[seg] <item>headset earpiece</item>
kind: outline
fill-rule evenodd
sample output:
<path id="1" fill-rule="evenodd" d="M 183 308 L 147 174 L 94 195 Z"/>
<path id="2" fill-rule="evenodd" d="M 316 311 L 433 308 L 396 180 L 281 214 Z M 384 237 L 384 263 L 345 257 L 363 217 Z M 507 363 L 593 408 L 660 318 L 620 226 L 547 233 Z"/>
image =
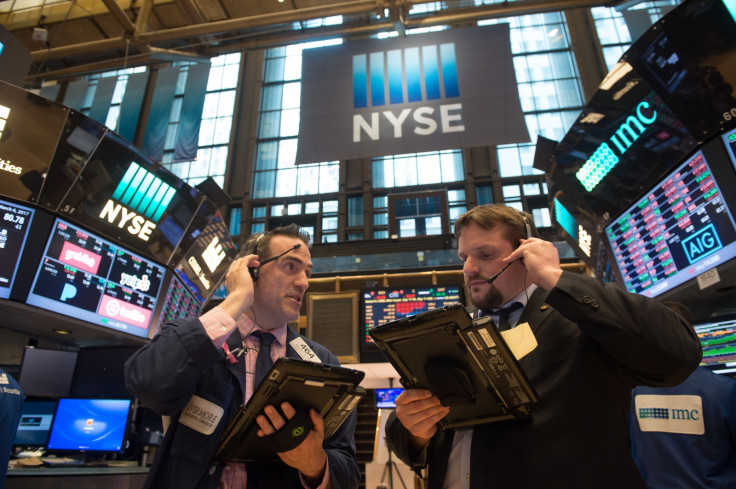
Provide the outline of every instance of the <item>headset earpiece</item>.
<path id="1" fill-rule="evenodd" d="M 530 219 L 528 218 L 526 213 L 522 211 L 519 211 L 524 221 L 526 235 L 525 239 L 530 239 L 532 236 L 532 229 Z"/>

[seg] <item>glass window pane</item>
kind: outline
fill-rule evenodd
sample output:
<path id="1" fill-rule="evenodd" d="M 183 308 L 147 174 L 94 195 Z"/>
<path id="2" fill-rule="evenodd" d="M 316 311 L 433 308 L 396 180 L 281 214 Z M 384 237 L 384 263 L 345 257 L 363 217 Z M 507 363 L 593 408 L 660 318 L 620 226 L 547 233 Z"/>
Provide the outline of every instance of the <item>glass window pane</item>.
<path id="1" fill-rule="evenodd" d="M 217 110 L 217 116 L 221 117 L 228 116 L 232 116 L 234 112 L 235 98 L 235 90 L 230 90 L 226 91 L 220 92 Z"/>
<path id="2" fill-rule="evenodd" d="M 308 214 L 315 214 L 319 212 L 320 204 L 320 203 L 316 201 L 314 202 L 306 202 L 305 205 L 305 213 Z"/>
<path id="3" fill-rule="evenodd" d="M 338 201 L 336 200 L 331 200 L 329 201 L 324 201 L 322 205 L 322 210 L 323 214 L 328 214 L 332 213 L 336 214 L 338 211 Z"/>
<path id="4" fill-rule="evenodd" d="M 254 178 L 254 198 L 261 199 L 274 198 L 275 189 L 276 171 L 263 171 L 255 173 Z"/>
<path id="5" fill-rule="evenodd" d="M 338 218 L 336 217 L 326 217 L 322 219 L 322 230 L 325 231 L 332 230 L 336 230 L 338 226 Z"/>
<path id="6" fill-rule="evenodd" d="M 280 130 L 279 135 L 281 137 L 297 136 L 299 131 L 299 123 L 300 119 L 299 114 L 299 109 L 292 109 L 288 110 L 283 110 L 282 113 Z"/>
<path id="7" fill-rule="evenodd" d="M 277 175 L 275 195 L 278 197 L 288 197 L 296 194 L 297 168 L 293 168 L 291 169 L 285 169 L 279 170 Z"/>
<path id="8" fill-rule="evenodd" d="M 348 199 L 348 221 L 347 225 L 350 227 L 359 226 L 363 225 L 363 197 L 352 197 Z"/>
<path id="9" fill-rule="evenodd" d="M 330 162 L 332 163 L 320 164 L 319 180 L 319 193 L 331 193 L 338 192 L 339 188 L 339 162 Z"/>
<path id="10" fill-rule="evenodd" d="M 213 143 L 216 144 L 226 144 L 229 142 L 231 129 L 232 117 L 225 117 L 216 119 L 215 131 Z"/>
<path id="11" fill-rule="evenodd" d="M 262 106 L 261 111 L 281 110 L 281 106 L 283 89 L 283 85 L 278 84 L 276 85 L 270 85 L 263 88 L 262 93 L 262 98 L 261 102 Z"/>
<path id="12" fill-rule="evenodd" d="M 292 203 L 294 204 L 289 204 L 287 209 L 288 215 L 301 215 L 302 212 L 302 208 L 301 203 Z"/>
<path id="13" fill-rule="evenodd" d="M 266 206 L 256 206 L 252 208 L 252 217 L 255 218 L 265 218 L 266 216 Z"/>
<path id="14" fill-rule="evenodd" d="M 504 185 L 502 188 L 502 192 L 504 199 L 515 198 L 519 198 L 521 195 L 521 191 L 519 185 Z"/>

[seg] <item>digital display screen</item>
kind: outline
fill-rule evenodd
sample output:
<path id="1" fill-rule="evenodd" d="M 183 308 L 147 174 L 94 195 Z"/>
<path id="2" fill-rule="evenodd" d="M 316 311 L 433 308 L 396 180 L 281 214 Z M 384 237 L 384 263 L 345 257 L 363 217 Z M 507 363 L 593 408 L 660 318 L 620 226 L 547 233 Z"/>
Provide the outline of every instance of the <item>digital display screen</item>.
<path id="1" fill-rule="evenodd" d="M 235 255 L 235 248 L 229 233 L 227 225 L 218 211 L 198 236 L 194 243 L 179 264 L 175 267 L 175 273 L 190 290 L 200 303 L 204 303 L 212 294 L 227 270 Z"/>
<path id="2" fill-rule="evenodd" d="M 402 393 L 404 389 L 400 388 L 380 388 L 375 390 L 375 407 L 378 409 L 391 409 L 396 407 L 395 401 L 398 396 Z"/>
<path id="3" fill-rule="evenodd" d="M 663 179 L 660 184 L 641 198 L 608 226 L 605 231 L 627 290 L 653 297 L 671 289 L 736 256 L 736 225 L 702 151 L 698 151 Z"/>
<path id="4" fill-rule="evenodd" d="M 23 201 L 35 202 L 41 189 L 47 169 L 54 153 L 58 138 L 69 110 L 68 108 L 15 86 L 0 82 L 0 194 Z"/>
<path id="5" fill-rule="evenodd" d="M 179 318 L 184 318 L 199 317 L 202 312 L 202 305 L 197 301 L 192 293 L 183 284 L 176 276 L 172 276 L 169 288 L 166 294 L 163 298 L 163 302 L 159 318 L 157 327 L 154 332 L 153 328 L 148 336 L 152 338 L 161 328 L 165 324 Z"/>
<path id="6" fill-rule="evenodd" d="M 26 347 L 24 351 L 18 383 L 25 396 L 52 397 L 62 397 L 69 396 L 77 359 L 77 351 L 49 349 Z"/>
<path id="7" fill-rule="evenodd" d="M 29 293 L 27 303 L 109 328 L 145 338 L 151 325 L 157 300 L 165 274 L 164 267 L 125 250 L 111 243 L 58 218 L 55 223 Z"/>
<path id="8" fill-rule="evenodd" d="M 131 403 L 131 399 L 83 399 L 61 398 L 58 403 L 47 446 L 49 450 L 68 451 L 122 452 L 124 445 L 128 423 Z"/>
<path id="9" fill-rule="evenodd" d="M 363 320 L 364 330 L 362 334 L 364 342 L 373 343 L 368 333 L 371 328 L 408 316 L 462 302 L 461 287 L 457 286 L 430 286 L 426 287 L 406 287 L 367 289 L 363 293 Z"/>
<path id="10" fill-rule="evenodd" d="M 735 170 L 736 170 L 736 128 L 727 132 L 722 135 L 722 139 L 726 148 L 727 153 Z"/>
<path id="11" fill-rule="evenodd" d="M 175 249 L 182 238 L 203 197 L 198 191 L 159 165 L 155 165 L 150 158 L 133 145 L 112 133 L 108 132 L 99 143 L 59 206 L 58 213 L 120 243 L 127 248 L 139 252 L 164 264 L 168 263 Z"/>
<path id="12" fill-rule="evenodd" d="M 4 200 L 0 200 L 0 255 L 0 298 L 9 299 L 11 290 L 17 271 L 20 256 L 25 244 L 34 213 L 33 209 L 15 204 Z"/>
<path id="13" fill-rule="evenodd" d="M 736 374 L 736 318 L 732 317 L 730 318 L 714 319 L 707 322 L 701 322 L 694 325 L 702 346 L 703 354 L 701 365 L 706 367 L 717 373 L 733 375 Z"/>
<path id="14" fill-rule="evenodd" d="M 46 175 L 38 200 L 38 204 L 52 211 L 56 211 L 61 202 L 86 164 L 88 160 L 107 130 L 106 126 L 70 108 L 68 116 L 64 124 L 57 146 Z"/>
<path id="15" fill-rule="evenodd" d="M 47 443 L 54 414 L 56 409 L 56 401 L 43 401 L 25 400 L 23 404 L 21 416 L 14 440 L 13 445 L 22 449 L 45 448 Z"/>

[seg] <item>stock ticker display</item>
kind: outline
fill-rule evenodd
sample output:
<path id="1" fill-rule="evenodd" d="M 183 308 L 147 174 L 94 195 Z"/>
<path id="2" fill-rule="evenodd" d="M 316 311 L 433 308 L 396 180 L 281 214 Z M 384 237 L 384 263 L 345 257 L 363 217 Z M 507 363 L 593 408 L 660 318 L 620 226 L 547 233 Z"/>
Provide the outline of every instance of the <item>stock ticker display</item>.
<path id="1" fill-rule="evenodd" d="M 372 328 L 408 316 L 462 302 L 461 287 L 457 286 L 433 286 L 429 287 L 405 288 L 372 289 L 365 290 L 363 294 L 364 336 L 366 342 L 373 342 L 367 332 Z"/>
<path id="2" fill-rule="evenodd" d="M 91 322 L 105 327 L 143 337 L 147 337 L 165 273 L 164 267 L 126 251 L 63 220 L 57 219 L 28 296 L 27 303 Z"/>
<path id="3" fill-rule="evenodd" d="M 736 225 L 702 151 L 698 151 L 667 176 L 660 184 L 622 214 L 620 218 L 606 228 L 606 233 L 627 290 L 653 297 L 673 288 L 736 256 Z"/>
<path id="4" fill-rule="evenodd" d="M 727 373 L 731 374 L 736 373 L 736 317 L 728 318 L 716 318 L 708 322 L 695 324 L 695 329 L 701 342 L 703 353 L 701 364 L 706 367 L 719 373 Z"/>
<path id="5" fill-rule="evenodd" d="M 0 241 L 0 298 L 5 299 L 9 298 L 12 286 L 18 267 L 20 255 L 23 249 L 34 212 L 31 208 L 0 200 Z"/>

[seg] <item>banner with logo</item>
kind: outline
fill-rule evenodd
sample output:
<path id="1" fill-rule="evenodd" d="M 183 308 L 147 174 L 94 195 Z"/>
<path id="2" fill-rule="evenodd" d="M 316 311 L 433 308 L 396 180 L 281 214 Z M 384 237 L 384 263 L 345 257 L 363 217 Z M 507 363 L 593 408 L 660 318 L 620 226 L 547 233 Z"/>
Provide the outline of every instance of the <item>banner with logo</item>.
<path id="1" fill-rule="evenodd" d="M 300 124 L 296 164 L 458 148 L 526 142 L 530 140 L 521 109 L 510 45 L 508 23 L 490 26 L 457 29 L 392 39 L 350 42 L 342 45 L 306 50 L 303 55 Z"/>

